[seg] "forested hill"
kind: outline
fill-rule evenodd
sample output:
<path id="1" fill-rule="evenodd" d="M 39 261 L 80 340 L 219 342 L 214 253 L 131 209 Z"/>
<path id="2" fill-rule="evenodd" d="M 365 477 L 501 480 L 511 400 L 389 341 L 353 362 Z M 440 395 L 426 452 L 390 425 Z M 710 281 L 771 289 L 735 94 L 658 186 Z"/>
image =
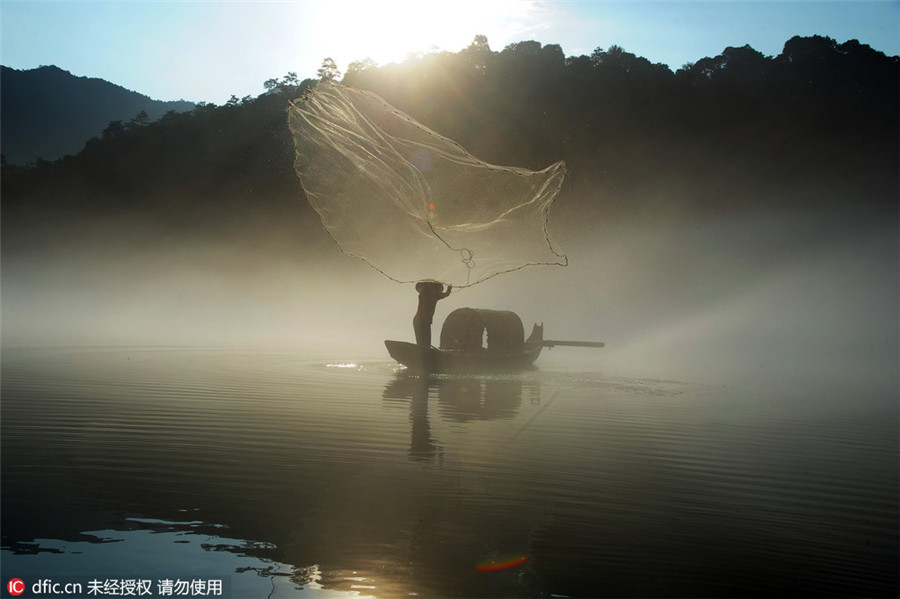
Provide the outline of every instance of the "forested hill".
<path id="1" fill-rule="evenodd" d="M 589 56 L 566 57 L 561 47 L 529 41 L 511 45 L 494 53 L 483 36 L 457 55 L 430 55 L 402 65 L 373 69 L 362 63 L 350 66 L 344 82 L 375 91 L 400 109 L 409 112 L 489 162 L 541 168 L 562 157 L 570 169 L 569 182 L 602 194 L 606 205 L 652 201 L 652 197 L 697 203 L 713 208 L 743 201 L 785 201 L 785 189 L 811 193 L 817 185 L 848 184 L 861 194 L 846 201 L 897 203 L 898 123 L 900 61 L 852 40 L 840 45 L 827 37 L 789 39 L 780 55 L 770 58 L 749 47 L 727 48 L 720 55 L 685 65 L 676 72 L 614 46 L 596 50 Z M 794 198 L 794 202 L 842 201 L 832 195 L 828 198 Z"/>
<path id="2" fill-rule="evenodd" d="M 191 102 L 181 101 L 167 102 L 155 100 L 101 79 L 76 76 L 55 66 L 47 66 L 26 70 L 17 70 L 0 66 L 0 82 L 2 89 L 0 96 L 0 115 L 2 122 L 0 129 L 0 147 L 8 163 L 23 164 L 41 159 L 52 160 L 81 151 L 86 141 L 97 136 L 112 121 L 139 118 L 154 121 L 169 111 L 183 112 L 191 110 L 196 106 Z"/>
<path id="3" fill-rule="evenodd" d="M 435 53 L 380 67 L 365 61 L 350 65 L 343 77 L 328 60 L 318 75 L 376 92 L 392 104 L 491 163 L 540 168 L 562 158 L 570 171 L 558 204 L 589 219 L 680 210 L 710 212 L 773 207 L 797 209 L 838 207 L 861 211 L 896 210 L 898 191 L 898 60 L 852 40 L 841 44 L 824 37 L 794 37 L 777 57 L 766 56 L 749 47 L 730 48 L 674 71 L 613 46 L 585 56 L 566 57 L 561 47 L 524 41 L 494 52 L 482 36 L 458 53 Z M 316 81 L 289 76 L 266 82 L 267 92 L 256 98 L 233 99 L 224 106 L 204 105 L 187 114 L 169 114 L 155 122 L 112 123 L 78 155 L 32 168 L 3 168 L 4 234 L 12 215 L 51 208 L 83 215 L 136 212 L 189 229 L 192 222 L 236 228 L 283 221 L 287 210 L 309 212 L 293 172 L 293 148 L 286 122 L 286 105 Z"/>

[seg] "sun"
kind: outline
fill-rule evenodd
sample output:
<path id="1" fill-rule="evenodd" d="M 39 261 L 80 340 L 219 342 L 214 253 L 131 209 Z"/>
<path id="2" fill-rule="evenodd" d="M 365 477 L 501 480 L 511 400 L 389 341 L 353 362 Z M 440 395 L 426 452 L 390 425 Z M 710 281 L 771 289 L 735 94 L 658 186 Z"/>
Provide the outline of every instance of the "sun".
<path id="1" fill-rule="evenodd" d="M 460 40 L 461 36 L 473 37 L 476 32 L 468 33 L 469 28 L 465 24 L 465 15 L 468 7 L 463 4 L 453 7 L 448 3 L 440 2 L 394 0 L 390 1 L 357 3 L 353 2 L 334 4 L 345 11 L 346 18 L 335 24 L 328 41 L 335 45 L 335 53 L 356 60 L 370 58 L 380 64 L 401 61 L 410 53 L 424 52 L 465 42 Z"/>
<path id="2" fill-rule="evenodd" d="M 510 31 L 523 22 L 523 17 L 532 20 L 536 17 L 528 10 L 531 3 L 516 1 L 475 1 L 383 0 L 379 2 L 358 2 L 338 0 L 327 5 L 327 11 L 319 14 L 317 32 L 318 46 L 331 48 L 330 54 L 344 69 L 350 62 L 370 58 L 380 65 L 401 61 L 411 54 L 424 53 L 440 50 L 457 51 L 469 45 L 476 35 L 488 35 L 489 39 L 492 32 L 503 37 L 516 34 Z"/>

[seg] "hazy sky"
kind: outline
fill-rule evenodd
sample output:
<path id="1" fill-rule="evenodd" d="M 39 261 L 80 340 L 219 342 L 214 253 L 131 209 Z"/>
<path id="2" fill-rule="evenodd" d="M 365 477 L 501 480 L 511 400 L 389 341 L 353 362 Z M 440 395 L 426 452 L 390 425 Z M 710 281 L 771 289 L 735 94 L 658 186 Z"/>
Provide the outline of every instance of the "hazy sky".
<path id="1" fill-rule="evenodd" d="M 271 0 L 153 0 L 82 1 L 0 0 L 2 27 L 2 65 L 22 69 L 53 64 L 80 76 L 99 77 L 160 100 L 184 99 L 222 104 L 233 94 L 239 96 L 262 94 L 264 81 L 294 71 L 301 78 L 314 77 L 324 57 L 333 57 L 343 72 L 351 61 L 370 58 L 381 64 L 402 60 L 408 52 L 439 50 L 457 51 L 468 45 L 476 34 L 486 35 L 493 50 L 500 50 L 509 43 L 531 39 L 561 46 L 566 55 L 588 54 L 595 48 L 617 44 L 638 55 L 677 69 L 684 63 L 719 54 L 725 47 L 749 44 L 766 55 L 779 54 L 785 41 L 795 35 L 826 35 L 842 42 L 853 38 L 891 55 L 900 54 L 900 3 L 896 0 L 868 1 L 727 1 L 567 1 L 539 2 L 490 0 L 397 1 L 381 0 Z"/>

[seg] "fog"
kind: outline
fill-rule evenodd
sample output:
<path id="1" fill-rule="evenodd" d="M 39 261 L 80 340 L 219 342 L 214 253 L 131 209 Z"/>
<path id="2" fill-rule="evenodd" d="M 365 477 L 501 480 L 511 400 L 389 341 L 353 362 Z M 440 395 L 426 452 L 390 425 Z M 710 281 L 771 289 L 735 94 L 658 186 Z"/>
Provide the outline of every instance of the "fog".
<path id="1" fill-rule="evenodd" d="M 671 377 L 713 382 L 816 377 L 866 380 L 896 391 L 898 370 L 898 235 L 896 214 L 868 217 L 797 212 L 708 215 L 631 216 L 610 222 L 586 221 L 562 208 L 550 223 L 554 241 L 569 257 L 569 267 L 531 267 L 458 290 L 438 304 L 434 327 L 436 337 L 444 317 L 455 308 L 466 306 L 514 310 L 530 330 L 532 322 L 544 322 L 546 338 L 605 341 L 605 350 L 555 348 L 536 362 L 641 377 Z M 387 359 L 382 339 L 412 340 L 416 296 L 412 286 L 392 282 L 361 261 L 344 255 L 322 230 L 306 228 L 292 239 L 289 225 L 269 239 L 165 236 L 129 221 L 113 220 L 34 230 L 4 246 L 2 280 L 3 346 L 46 344 L 77 345 L 183 345 L 204 347 L 302 349 L 326 359 Z"/>

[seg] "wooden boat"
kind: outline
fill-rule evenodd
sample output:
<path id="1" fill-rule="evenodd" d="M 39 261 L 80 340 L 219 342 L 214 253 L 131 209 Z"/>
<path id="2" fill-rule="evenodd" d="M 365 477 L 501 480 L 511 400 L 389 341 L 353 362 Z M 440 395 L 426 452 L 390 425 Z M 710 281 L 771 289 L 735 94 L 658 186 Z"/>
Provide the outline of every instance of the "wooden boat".
<path id="1" fill-rule="evenodd" d="M 450 313 L 443 326 L 440 349 L 432 346 L 426 350 L 416 344 L 402 341 L 386 340 L 385 345 L 390 355 L 398 362 L 414 372 L 441 373 L 487 372 L 531 369 L 545 346 L 550 348 L 557 346 L 604 347 L 602 342 L 559 341 L 543 339 L 543 324 L 535 324 L 529 337 L 525 340 L 521 321 L 518 316 L 511 312 L 466 308 L 462 308 Z"/>
<path id="2" fill-rule="evenodd" d="M 426 351 L 416 344 L 402 341 L 386 340 L 385 345 L 390 355 L 399 363 L 416 372 L 435 372 L 439 373 L 520 370 L 531 367 L 542 351 L 542 325 L 535 325 L 531 336 L 525 341 L 520 351 L 491 352 L 485 348 L 471 350 L 436 348 L 432 346 Z"/>

